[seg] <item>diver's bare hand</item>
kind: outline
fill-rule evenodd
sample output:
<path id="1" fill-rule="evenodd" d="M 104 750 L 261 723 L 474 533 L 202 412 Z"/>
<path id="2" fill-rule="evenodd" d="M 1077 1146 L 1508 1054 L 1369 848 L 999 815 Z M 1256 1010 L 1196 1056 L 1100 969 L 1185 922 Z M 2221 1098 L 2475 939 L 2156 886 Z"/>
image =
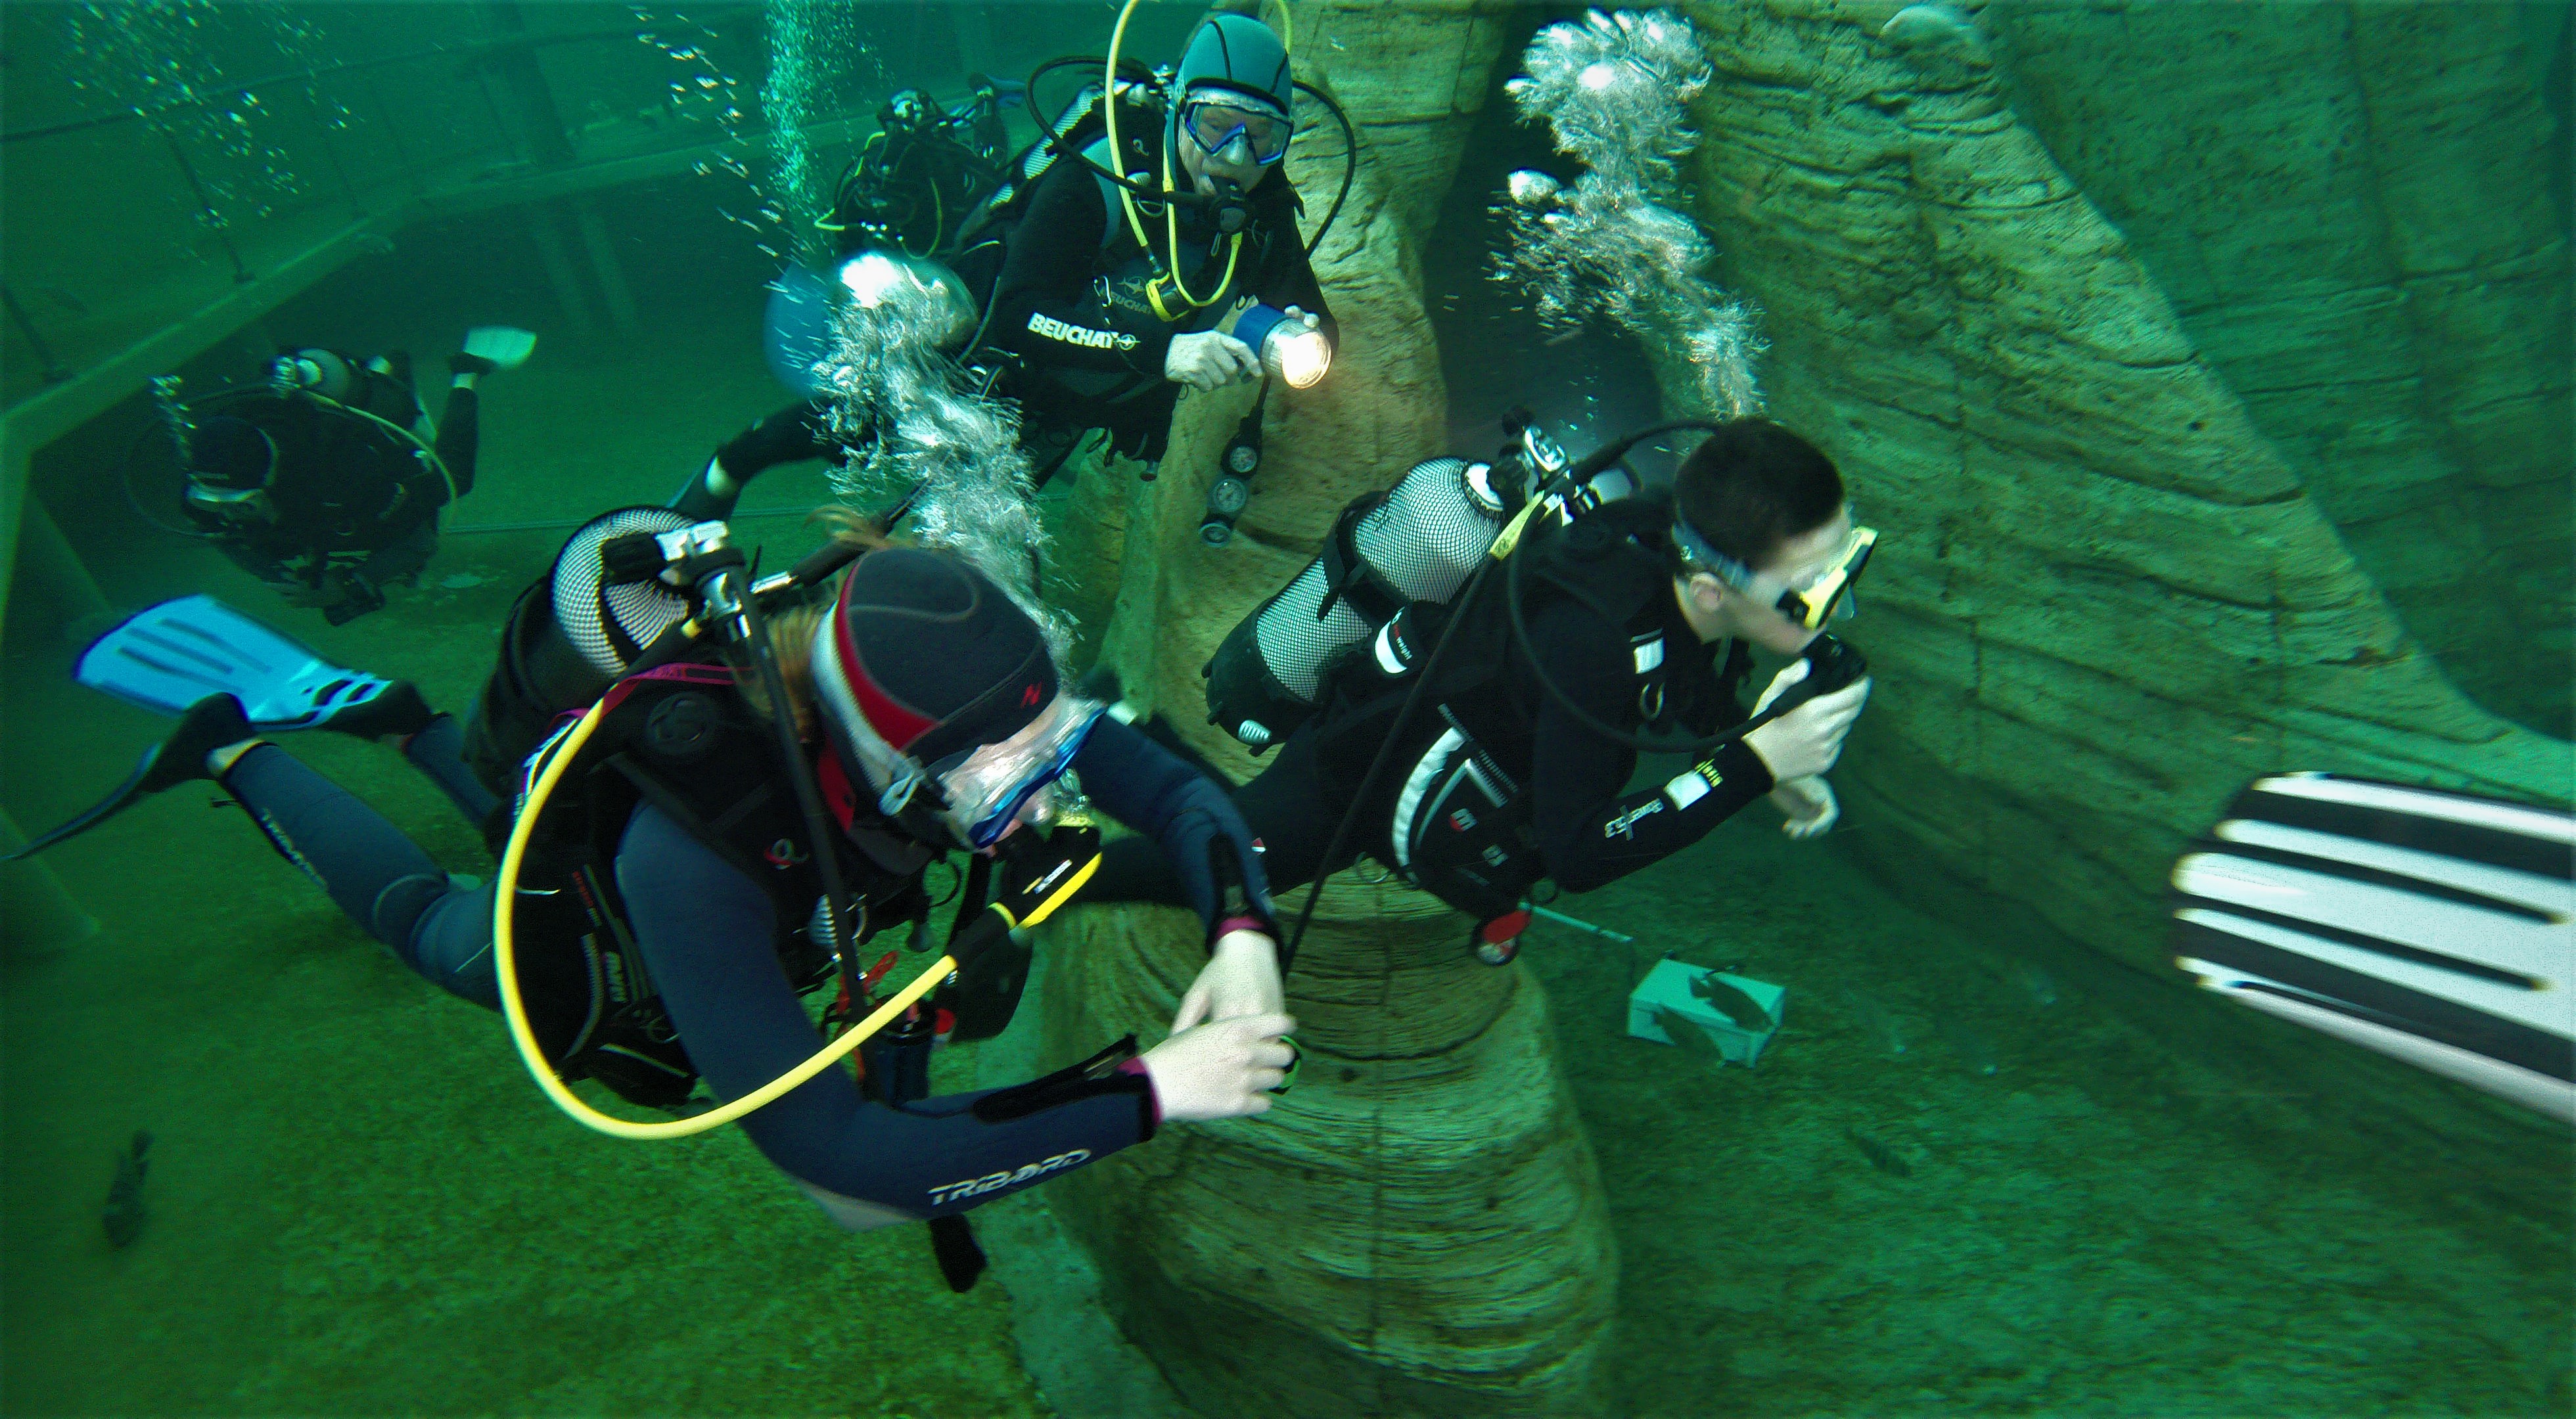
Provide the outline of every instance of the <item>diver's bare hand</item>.
<path id="1" fill-rule="evenodd" d="M 1777 783 L 1822 775 L 1835 765 L 1845 739 L 1868 697 L 1872 681 L 1864 678 L 1838 691 L 1809 700 L 1745 736 L 1744 743 L 1762 759 Z M 1765 707 L 1788 685 L 1777 680 L 1761 701 Z M 1802 660 L 1788 668 L 1794 671 L 1808 664 Z"/>
<path id="2" fill-rule="evenodd" d="M 1265 1092 L 1280 1083 L 1295 1053 L 1280 1037 L 1295 1029 L 1295 1020 L 1282 1012 L 1208 1023 L 1171 1036 L 1141 1056 L 1165 1122 L 1198 1122 L 1254 1115 L 1267 1111 L 1273 1101 Z"/>
<path id="3" fill-rule="evenodd" d="M 1250 380 L 1260 374 L 1258 355 L 1244 341 L 1221 331 L 1206 331 L 1173 336 L 1167 354 L 1165 372 L 1166 378 L 1204 391 Z"/>
<path id="4" fill-rule="evenodd" d="M 1838 799 L 1827 781 L 1819 775 L 1779 781 L 1769 796 L 1771 802 L 1786 816 L 1781 830 L 1789 837 L 1802 840 L 1822 834 L 1833 826 L 1839 817 Z"/>
<path id="5" fill-rule="evenodd" d="M 1250 930 L 1231 931 L 1218 940 L 1209 960 L 1182 998 L 1171 1028 L 1176 1035 L 1204 1022 L 1278 1013 L 1285 1009 L 1284 992 L 1275 945 L 1269 936 Z"/>

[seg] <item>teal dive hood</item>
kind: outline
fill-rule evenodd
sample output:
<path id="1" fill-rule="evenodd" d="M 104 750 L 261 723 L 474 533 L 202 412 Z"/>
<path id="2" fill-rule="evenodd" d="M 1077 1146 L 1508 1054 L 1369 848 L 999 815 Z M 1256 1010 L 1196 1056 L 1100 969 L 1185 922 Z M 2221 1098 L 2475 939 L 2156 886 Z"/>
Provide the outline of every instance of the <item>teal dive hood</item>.
<path id="1" fill-rule="evenodd" d="M 1289 54 L 1279 37 L 1267 24 L 1245 15 L 1221 14 L 1206 19 L 1192 35 L 1175 73 L 1173 94 L 1175 111 L 1193 92 L 1205 88 L 1223 88 L 1267 101 L 1284 117 L 1292 112 L 1293 94 Z"/>

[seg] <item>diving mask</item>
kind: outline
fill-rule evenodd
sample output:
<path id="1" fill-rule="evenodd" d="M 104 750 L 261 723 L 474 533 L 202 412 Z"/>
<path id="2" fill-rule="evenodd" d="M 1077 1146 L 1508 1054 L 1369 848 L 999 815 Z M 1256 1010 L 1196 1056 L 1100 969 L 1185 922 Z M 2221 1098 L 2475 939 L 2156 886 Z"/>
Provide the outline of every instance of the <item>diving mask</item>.
<path id="1" fill-rule="evenodd" d="M 1201 150 L 1219 161 L 1236 166 L 1269 166 L 1283 159 L 1293 130 L 1290 120 L 1266 109 L 1202 98 L 1184 105 L 1181 123 Z"/>
<path id="2" fill-rule="evenodd" d="M 1673 529 L 1674 543 L 1688 568 L 1709 572 L 1758 603 L 1769 607 L 1806 630 L 1818 630 L 1834 617 L 1854 615 L 1851 592 L 1870 557 L 1879 533 L 1874 528 L 1855 526 L 1831 560 L 1793 581 L 1753 570 L 1715 550 L 1687 522 L 1676 520 Z"/>
<path id="3" fill-rule="evenodd" d="M 977 850 L 997 844 L 1026 809 L 1066 773 L 1105 709 L 1099 703 L 1060 693 L 1036 719 L 1006 740 L 977 747 L 951 768 L 935 774 L 945 803 L 940 815 L 959 841 Z"/>

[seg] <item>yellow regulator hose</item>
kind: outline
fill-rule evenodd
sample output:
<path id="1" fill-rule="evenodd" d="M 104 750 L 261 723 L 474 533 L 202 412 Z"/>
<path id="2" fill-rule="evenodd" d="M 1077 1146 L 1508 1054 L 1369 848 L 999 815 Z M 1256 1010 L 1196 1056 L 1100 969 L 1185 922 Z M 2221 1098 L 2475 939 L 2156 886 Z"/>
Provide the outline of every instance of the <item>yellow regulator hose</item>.
<path id="1" fill-rule="evenodd" d="M 649 1123 L 625 1120 L 600 1112 L 572 1093 L 545 1058 L 528 1021 L 516 974 L 513 908 L 527 846 L 545 802 L 602 717 L 602 708 L 595 705 L 545 756 L 526 803 L 515 822 L 497 874 L 494 913 L 494 948 L 503 1012 L 521 1058 L 537 1085 L 560 1109 L 585 1126 L 607 1135 L 632 1139 L 678 1138 L 710 1130 L 760 1109 L 814 1077 L 859 1046 L 919 1000 L 957 969 L 955 958 L 944 955 L 856 1026 L 834 1039 L 802 1063 L 757 1091 L 690 1118 Z"/>

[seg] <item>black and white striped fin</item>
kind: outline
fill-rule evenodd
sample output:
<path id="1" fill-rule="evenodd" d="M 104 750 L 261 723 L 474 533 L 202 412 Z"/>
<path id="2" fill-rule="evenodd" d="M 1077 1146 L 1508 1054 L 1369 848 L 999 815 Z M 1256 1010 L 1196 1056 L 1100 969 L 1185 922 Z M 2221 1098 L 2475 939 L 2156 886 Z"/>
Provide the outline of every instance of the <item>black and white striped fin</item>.
<path id="1" fill-rule="evenodd" d="M 2330 775 L 2304 774 L 2261 779 L 2237 798 L 2228 817 L 2174 866 L 2174 954 L 2202 983 L 2260 1008 L 2485 1087 L 2563 1117 L 2576 1117 L 2576 819 L 2569 814 L 2449 792 Z"/>

